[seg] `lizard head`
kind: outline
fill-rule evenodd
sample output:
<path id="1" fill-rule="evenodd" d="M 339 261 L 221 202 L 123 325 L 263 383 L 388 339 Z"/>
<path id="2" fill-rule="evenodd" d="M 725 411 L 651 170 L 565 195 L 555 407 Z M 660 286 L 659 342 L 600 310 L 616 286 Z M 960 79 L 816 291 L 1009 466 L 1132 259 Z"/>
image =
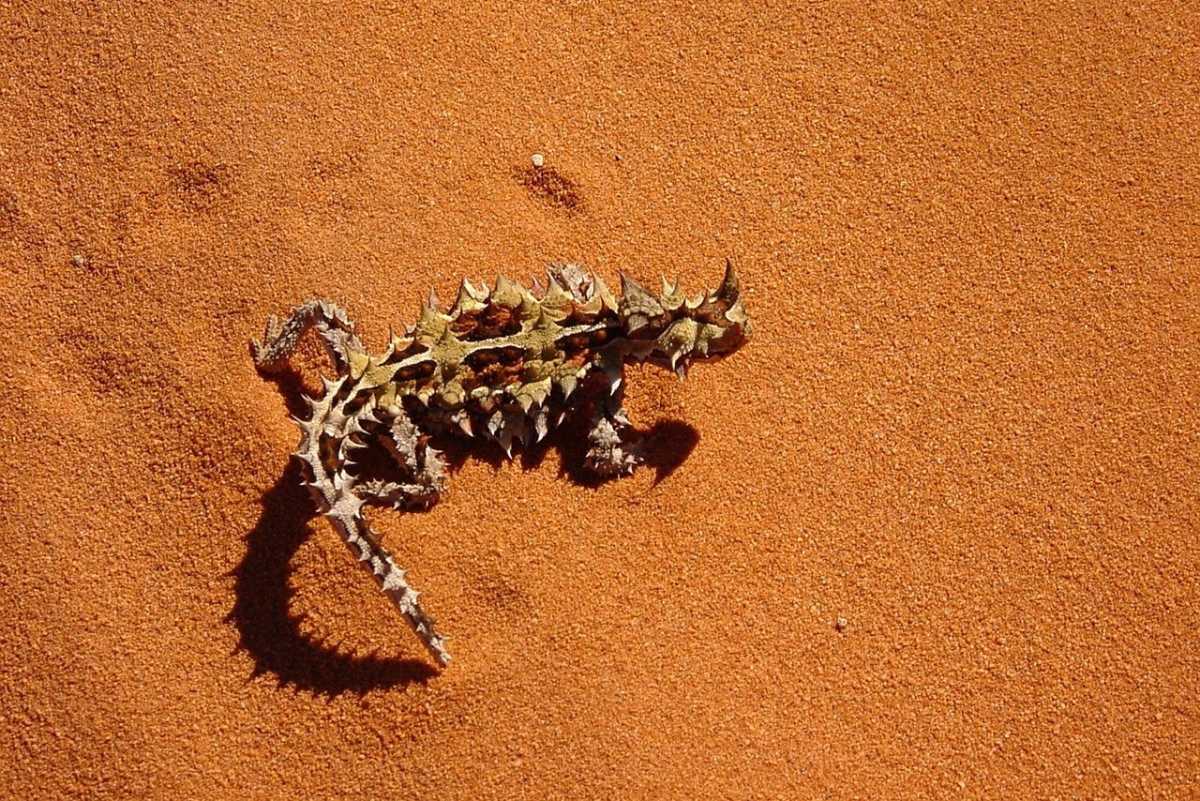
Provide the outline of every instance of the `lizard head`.
<path id="1" fill-rule="evenodd" d="M 727 259 L 724 277 L 717 289 L 688 298 L 679 289 L 678 284 L 672 284 L 664 278 L 661 295 L 656 295 L 622 274 L 622 295 L 618 304 L 618 313 L 627 336 L 631 341 L 644 343 L 647 347 L 645 360 L 672 369 L 683 378 L 690 363 L 697 361 L 715 361 L 736 351 L 750 338 L 752 327 L 740 297 L 740 285 L 732 263 Z"/>

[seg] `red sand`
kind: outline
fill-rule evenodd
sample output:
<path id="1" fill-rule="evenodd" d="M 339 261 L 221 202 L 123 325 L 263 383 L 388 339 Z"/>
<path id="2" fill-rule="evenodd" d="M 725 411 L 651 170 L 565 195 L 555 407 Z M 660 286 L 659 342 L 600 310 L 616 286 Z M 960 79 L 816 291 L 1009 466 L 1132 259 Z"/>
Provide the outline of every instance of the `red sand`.
<path id="1" fill-rule="evenodd" d="M 432 12 L 401 5 L 176 8 L 7 3 L 0 14 L 0 283 L 7 325 L 2 379 L 1 795 L 13 798 L 1193 798 L 1199 769 L 1198 544 L 1200 61 L 1196 7 L 960 10 L 958 3 L 905 15 L 852 2 L 665 10 L 545 2 Z M 246 346 L 268 317 L 315 293 L 343 301 L 376 347 L 432 286 L 448 296 L 460 277 L 527 276 L 549 259 L 579 259 L 606 275 L 680 273 L 691 288 L 717 280 L 726 254 L 739 259 L 757 334 L 749 349 L 680 385 L 664 373 L 636 371 L 629 382 L 634 420 L 663 428 L 690 455 L 657 485 L 652 469 L 593 490 L 568 481 L 553 451 L 539 465 L 467 463 L 432 514 L 375 517 L 452 639 L 453 666 L 431 676 L 419 646 L 322 520 L 307 525 L 286 457 L 297 437 L 277 389 L 254 373 Z M 541 187 L 522 172 L 537 151 L 565 182 Z"/>

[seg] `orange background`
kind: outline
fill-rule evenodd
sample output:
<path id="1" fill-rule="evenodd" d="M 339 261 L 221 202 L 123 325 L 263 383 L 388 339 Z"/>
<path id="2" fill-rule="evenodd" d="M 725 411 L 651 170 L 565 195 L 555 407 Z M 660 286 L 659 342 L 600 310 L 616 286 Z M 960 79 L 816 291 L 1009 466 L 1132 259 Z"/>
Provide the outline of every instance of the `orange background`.
<path id="1" fill-rule="evenodd" d="M 25 798 L 1183 798 L 1194 792 L 1198 766 L 1198 450 L 1200 14 L 1189 4 L 977 8 L 822 2 L 656 6 L 550 1 L 431 10 L 409 4 L 3 5 L 0 20 L 0 295 L 3 305 L 0 652 L 0 795 Z M 309 522 L 287 456 L 298 438 L 277 388 L 254 373 L 246 344 L 268 317 L 316 294 L 343 302 L 375 349 L 432 287 L 451 297 L 459 278 L 528 277 L 549 259 L 578 259 L 605 276 L 679 274 L 691 290 L 717 282 L 726 254 L 738 260 L 757 336 L 746 350 L 679 383 L 663 371 L 631 370 L 629 410 L 665 450 L 693 448 L 681 465 L 593 488 L 569 481 L 557 452 L 522 464 L 470 459 L 431 514 L 374 516 L 448 634 L 456 661 L 440 675 L 324 521 Z M 536 151 L 571 184 L 572 209 L 521 176 Z"/>

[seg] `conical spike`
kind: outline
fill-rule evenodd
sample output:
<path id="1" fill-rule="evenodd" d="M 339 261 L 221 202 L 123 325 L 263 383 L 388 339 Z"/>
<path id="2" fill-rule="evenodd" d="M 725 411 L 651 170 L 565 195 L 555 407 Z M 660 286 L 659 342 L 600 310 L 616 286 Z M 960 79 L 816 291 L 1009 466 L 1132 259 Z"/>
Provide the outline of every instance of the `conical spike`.
<path id="1" fill-rule="evenodd" d="M 624 273 L 621 273 L 623 295 L 619 304 L 621 313 L 627 317 L 637 315 L 643 316 L 647 318 L 655 317 L 663 313 L 663 308 L 659 301 L 643 287 Z"/>
<path id="2" fill-rule="evenodd" d="M 679 284 L 678 279 L 673 285 L 663 274 L 662 279 L 662 296 L 660 302 L 663 307 L 669 311 L 673 311 L 679 308 L 683 303 L 684 299 L 682 294 L 678 289 Z"/>
<path id="3" fill-rule="evenodd" d="M 649 296 L 649 293 L 637 282 L 622 271 L 620 277 L 622 294 L 626 296 L 637 295 L 645 295 Z"/>
<path id="4" fill-rule="evenodd" d="M 472 421 L 470 414 L 464 411 L 460 413 L 456 421 L 460 429 L 469 437 L 473 437 L 474 433 Z"/>
<path id="5" fill-rule="evenodd" d="M 748 324 L 748 318 L 743 305 L 739 300 L 731 305 L 729 309 L 724 313 L 727 320 L 735 324 L 744 325 Z"/>
<path id="6" fill-rule="evenodd" d="M 523 287 L 519 284 L 514 284 L 518 289 L 520 294 L 520 298 L 518 306 L 518 316 L 523 323 L 536 319 L 540 313 L 540 305 L 538 300 L 533 292 Z"/>
<path id="7" fill-rule="evenodd" d="M 577 311 L 582 314 L 589 316 L 598 315 L 603 307 L 603 300 L 597 295 L 592 295 L 592 297 L 582 304 L 577 304 Z"/>
<path id="8" fill-rule="evenodd" d="M 414 335 L 423 339 L 434 340 L 438 339 L 447 325 L 447 318 L 431 307 L 427 306 L 422 309 L 421 315 L 414 328 Z"/>
<path id="9" fill-rule="evenodd" d="M 617 300 L 598 273 L 592 275 L 595 296 L 600 297 L 603 306 L 613 311 L 617 311 L 618 307 Z"/>
<path id="10" fill-rule="evenodd" d="M 495 286 L 490 297 L 491 302 L 504 307 L 515 308 L 521 304 L 524 289 L 501 274 L 496 277 Z"/>
<path id="11" fill-rule="evenodd" d="M 539 315 L 534 323 L 533 328 L 541 331 L 554 330 L 559 328 L 552 313 L 543 305 L 539 310 Z"/>
<path id="12" fill-rule="evenodd" d="M 722 282 L 716 293 L 717 298 L 724 301 L 730 305 L 736 303 L 740 295 L 740 283 L 735 270 L 732 260 L 728 258 L 726 260 L 726 268 Z"/>
<path id="13" fill-rule="evenodd" d="M 572 308 L 572 297 L 558 281 L 551 281 L 544 295 L 540 301 L 541 309 L 552 319 L 557 320 L 565 318 Z"/>
<path id="14" fill-rule="evenodd" d="M 451 315 L 459 315 L 480 310 L 484 307 L 479 289 L 473 286 L 465 277 L 461 283 L 455 303 L 451 310 Z M 486 291 L 482 297 L 486 299 Z"/>
<path id="15" fill-rule="evenodd" d="M 562 274 L 561 269 L 562 265 L 557 263 L 552 263 L 547 266 L 546 271 L 548 282 L 548 289 L 556 285 L 565 290 L 570 290 Z"/>
<path id="16" fill-rule="evenodd" d="M 411 326 L 406 326 L 407 333 L 403 336 L 394 335 L 389 345 L 389 352 L 383 357 L 378 360 L 381 362 L 386 361 L 387 357 L 392 355 L 404 353 L 413 344 L 413 338 L 409 336 L 414 328 Z"/>
<path id="17" fill-rule="evenodd" d="M 535 404 L 540 406 L 545 403 L 551 392 L 552 388 L 552 380 L 548 377 L 539 381 L 533 382 L 528 385 L 528 389 L 533 398 Z"/>
<path id="18" fill-rule="evenodd" d="M 478 287 L 472 287 L 474 290 L 474 297 L 477 301 L 486 302 L 490 294 L 490 290 L 486 282 L 482 282 Z"/>
<path id="19" fill-rule="evenodd" d="M 527 418 L 522 414 L 514 414 L 508 416 L 505 426 L 501 433 L 503 437 L 505 433 L 509 434 L 510 441 L 525 443 L 528 433 Z"/>

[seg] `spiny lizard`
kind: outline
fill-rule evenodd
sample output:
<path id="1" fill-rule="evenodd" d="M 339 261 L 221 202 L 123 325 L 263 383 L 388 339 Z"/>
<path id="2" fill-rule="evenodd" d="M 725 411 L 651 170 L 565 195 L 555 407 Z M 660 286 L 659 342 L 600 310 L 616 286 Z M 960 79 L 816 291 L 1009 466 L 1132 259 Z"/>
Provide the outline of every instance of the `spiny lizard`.
<path id="1" fill-rule="evenodd" d="M 571 412 L 589 416 L 587 468 L 602 478 L 627 474 L 641 461 L 636 435 L 622 408 L 624 365 L 629 362 L 647 362 L 674 369 L 682 378 L 691 362 L 715 360 L 736 351 L 752 333 L 733 266 L 729 261 L 719 288 L 688 298 L 666 279 L 658 296 L 622 274 L 622 297 L 615 297 L 600 278 L 573 264 L 550 265 L 546 290 L 535 282 L 532 291 L 500 276 L 491 290 L 463 281 L 453 307 L 444 313 L 432 291 L 417 322 L 401 336 L 393 334 L 385 351 L 376 357 L 367 353 L 346 313 L 332 302 L 314 299 L 294 309 L 286 320 L 269 319 L 263 342 L 253 341 L 254 362 L 262 373 L 280 372 L 307 329 L 317 330 L 337 368 L 337 378 L 323 378 L 324 392 L 320 398 L 305 398 L 311 412 L 307 420 L 294 419 L 302 433 L 295 455 L 304 465 L 306 484 L 320 511 L 329 518 L 354 555 L 365 565 L 440 665 L 450 660 L 444 641 L 401 570 L 364 519 L 363 506 L 371 504 L 402 509 L 426 508 L 435 503 L 446 484 L 446 460 L 429 442 L 435 436 L 453 435 L 494 439 L 511 459 L 513 445 L 538 443 Z M 400 479 L 366 478 L 354 460 L 356 450 L 379 442 L 393 457 Z"/>

